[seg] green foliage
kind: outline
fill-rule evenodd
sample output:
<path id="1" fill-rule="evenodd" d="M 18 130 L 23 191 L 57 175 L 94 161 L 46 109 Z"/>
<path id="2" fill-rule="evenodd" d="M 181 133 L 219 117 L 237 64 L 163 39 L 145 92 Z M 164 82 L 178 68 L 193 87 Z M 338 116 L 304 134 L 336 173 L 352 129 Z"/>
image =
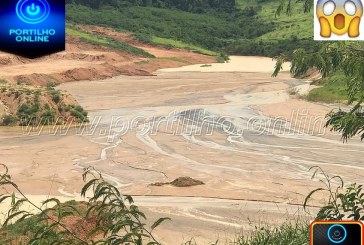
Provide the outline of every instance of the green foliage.
<path id="1" fill-rule="evenodd" d="M 152 1 L 124 1 L 118 0 L 102 1 L 98 4 L 83 0 L 69 1 L 67 7 L 67 19 L 75 23 L 112 27 L 117 30 L 133 32 L 138 39 L 144 42 L 157 44 L 169 47 L 185 48 L 213 56 L 220 52 L 238 55 L 257 55 L 274 57 L 283 53 L 289 53 L 298 48 L 303 48 L 310 51 L 317 51 L 322 44 L 312 40 L 313 18 L 311 14 L 299 12 L 304 3 L 299 3 L 291 7 L 293 15 L 276 18 L 276 9 L 281 4 L 276 1 L 247 1 L 243 0 L 233 1 L 199 1 L 195 0 L 189 1 L 174 1 L 170 4 L 168 0 Z M 217 52 L 212 55 L 209 50 Z M 199 8 L 201 4 L 206 6 Z M 191 7 L 180 7 L 187 5 Z M 227 5 L 231 7 L 221 7 Z"/>
<path id="2" fill-rule="evenodd" d="M 109 42 L 109 46 L 114 49 L 128 52 L 134 54 L 150 58 L 155 58 L 155 56 L 143 50 L 144 49 L 137 48 L 126 43 L 117 41 L 115 40 L 110 40 Z"/>
<path id="3" fill-rule="evenodd" d="M 356 135 L 360 135 L 362 140 L 364 137 L 364 115 L 362 111 L 362 102 L 364 98 L 364 74 L 363 70 L 364 64 L 364 44 L 357 42 L 337 42 L 333 43 L 325 43 L 319 51 L 310 53 L 302 49 L 296 50 L 293 54 L 291 72 L 296 75 L 303 74 L 312 68 L 318 69 L 325 78 L 337 72 L 341 72 L 345 75 L 340 79 L 346 82 L 346 93 L 349 104 L 354 104 L 351 110 L 345 111 L 341 109 L 331 112 L 328 116 L 327 126 L 332 128 L 331 130 L 339 132 L 342 134 L 342 139 L 345 141 Z M 277 65 L 273 75 L 275 75 L 280 71 L 282 63 L 287 59 L 285 56 L 277 58 Z"/>
<path id="4" fill-rule="evenodd" d="M 133 34 L 133 36 L 140 41 L 146 43 L 154 44 L 168 48 L 178 48 L 190 50 L 194 51 L 198 53 L 213 56 L 217 55 L 217 53 L 213 51 L 202 48 L 202 47 L 191 44 L 185 43 L 185 42 L 172 39 L 168 38 L 163 38 L 141 33 L 137 33 Z"/>
<path id="5" fill-rule="evenodd" d="M 222 63 L 229 62 L 230 59 L 228 55 L 224 53 L 220 53 L 215 57 L 217 57 L 217 61 L 218 63 Z"/>
<path id="6" fill-rule="evenodd" d="M 208 50 L 197 46 L 195 45 L 185 43 L 181 41 L 173 40 L 172 39 L 156 37 L 155 36 L 150 39 L 149 43 L 155 44 L 167 47 L 179 48 L 183 49 L 192 50 L 198 52 L 198 53 L 212 56 L 217 55 L 217 53 L 213 51 Z M 147 42 L 145 41 L 148 39 L 144 38 L 147 36 L 141 34 L 140 35 L 136 35 L 137 38 L 141 37 L 141 41 Z"/>
<path id="7" fill-rule="evenodd" d="M 292 96 L 297 95 L 299 95 L 300 89 L 296 87 L 290 87 L 287 89 L 287 93 Z"/>
<path id="8" fill-rule="evenodd" d="M 78 37 L 88 41 L 89 42 L 104 46 L 107 46 L 109 43 L 108 39 L 105 38 L 107 37 L 104 37 L 93 35 L 89 33 L 82 31 L 79 30 L 70 26 L 67 26 L 66 31 L 67 34 L 69 35 Z"/>
<path id="9" fill-rule="evenodd" d="M 54 124 L 56 118 L 56 114 L 53 110 L 49 109 L 48 109 L 42 113 L 40 119 L 40 123 L 43 125 L 50 125 Z"/>
<path id="10" fill-rule="evenodd" d="M 67 34 L 78 37 L 82 40 L 89 43 L 103 46 L 112 48 L 118 50 L 123 51 L 142 56 L 151 58 L 155 57 L 153 55 L 143 50 L 144 49 L 137 48 L 126 43 L 121 42 L 100 34 L 99 35 L 95 35 L 82 31 L 76 29 L 69 26 L 68 26 L 66 32 L 67 30 Z"/>
<path id="11" fill-rule="evenodd" d="M 218 0 L 152 0 L 154 1 L 148 0 L 96 0 L 92 1 L 84 0 L 67 0 L 66 3 L 69 4 L 73 3 L 82 5 L 90 7 L 96 9 L 98 9 L 106 5 L 110 6 L 114 8 L 121 8 L 129 6 L 137 6 L 150 7 L 176 9 L 188 12 L 192 12 L 201 13 L 208 11 L 216 11 L 231 12 L 235 11 L 235 0 L 226 0 L 222 1 Z"/>
<path id="12" fill-rule="evenodd" d="M 63 95 L 61 91 L 54 88 L 55 84 L 49 83 L 45 90 L 37 89 L 32 90 L 25 88 L 14 88 L 10 89 L 9 94 L 12 94 L 16 98 L 22 95 L 25 97 L 24 102 L 18 107 L 17 112 L 13 115 L 8 115 L 1 119 L 0 120 L 1 125 L 8 126 L 23 126 L 46 125 L 60 124 L 67 121 L 63 120 L 71 115 L 76 122 L 88 122 L 88 113 L 81 106 L 71 105 L 66 105 L 63 100 Z M 50 97 L 54 103 L 47 103 Z"/>
<path id="13" fill-rule="evenodd" d="M 31 104 L 26 103 L 22 104 L 18 109 L 17 113 L 17 117 L 18 117 L 20 121 L 20 125 L 32 125 L 36 123 L 36 116 L 38 112 L 40 109 L 40 104 L 36 102 Z"/>
<path id="14" fill-rule="evenodd" d="M 311 191 L 306 198 L 304 203 L 304 207 L 306 207 L 311 197 L 318 192 L 324 192 L 328 193 L 328 199 L 327 204 L 320 209 L 317 215 L 316 219 L 321 220 L 364 220 L 364 194 L 362 185 L 358 185 L 354 183 L 345 188 L 344 187 L 344 182 L 340 176 L 330 176 L 323 171 L 320 167 L 315 166 L 315 167 L 310 168 L 315 170 L 312 178 L 323 176 L 320 181 L 324 186 Z"/>
<path id="15" fill-rule="evenodd" d="M 273 31 L 267 33 L 261 36 L 259 39 L 268 40 L 285 40 L 295 36 L 299 39 L 312 40 L 313 32 L 313 13 L 302 12 L 303 3 L 296 2 L 295 6 L 292 6 L 290 15 L 282 15 L 278 17 L 275 10 L 279 7 L 280 3 L 279 1 L 264 1 L 256 4 L 262 7 L 261 8 L 257 15 L 259 18 L 265 21 L 272 21 L 276 27 Z"/>
<path id="16" fill-rule="evenodd" d="M 10 193 L 0 195 L 0 204 L 8 200 L 12 203 L 0 234 L 7 234 L 7 240 L 3 239 L 8 244 L 21 239 L 27 244 L 67 244 L 71 245 L 102 244 L 135 244 L 139 245 L 146 244 L 159 244 L 152 234 L 153 230 L 170 218 L 161 218 L 156 221 L 149 228 L 145 225 L 146 215 L 135 205 L 132 197 L 121 194 L 117 188 L 104 180 L 101 174 L 92 168 L 86 168 L 83 174 L 85 184 L 81 191 L 83 197 L 90 196 L 82 209 L 74 199 L 63 204 L 57 198 L 49 198 L 39 207 L 29 200 L 12 180 L 5 165 L 0 165 L 5 170 L 0 176 L 0 186 L 8 189 L 12 187 L 18 194 Z M 352 184 L 345 188 L 341 177 L 328 175 L 319 167 L 313 167 L 309 170 L 315 170 L 311 178 L 318 178 L 323 186 L 311 191 L 305 199 L 303 206 L 306 209 L 311 198 L 320 191 L 327 194 L 327 202 L 319 211 L 316 216 L 316 220 L 364 220 L 364 194 L 362 185 Z M 277 227 L 258 227 L 248 235 L 239 235 L 232 244 L 243 245 L 269 245 L 308 244 L 309 236 L 309 222 L 303 218 L 287 223 Z M 76 216 L 88 220 L 95 218 L 92 228 L 87 235 L 87 239 L 79 237 L 77 233 L 68 227 L 66 219 L 71 216 Z M 36 209 L 38 214 L 22 210 L 23 204 L 30 205 Z M 187 244 L 197 244 L 192 239 Z"/>
<path id="17" fill-rule="evenodd" d="M 133 244 L 137 245 L 148 244 L 148 245 L 159 244 L 152 234 L 153 230 L 169 218 L 160 218 L 148 229 L 145 224 L 146 216 L 134 203 L 132 197 L 122 195 L 117 188 L 105 181 L 100 173 L 91 168 L 86 169 L 82 177 L 86 183 L 81 192 L 82 196 L 86 197 L 86 193 L 91 196 L 86 204 L 86 210 L 81 213 L 75 201 L 62 203 L 56 198 L 50 198 L 44 201 L 42 205 L 38 206 L 28 199 L 19 188 L 12 180 L 5 165 L 0 165 L 3 169 L 3 173 L 0 176 L 0 185 L 4 188 L 13 188 L 15 192 L 11 194 L 4 194 L 0 195 L 0 203 L 7 201 L 11 201 L 11 206 L 7 216 L 1 229 L 2 234 L 6 233 L 8 238 L 6 242 L 10 243 L 25 240 L 27 245 L 36 244 L 42 245 L 53 244 L 86 245 L 89 244 L 97 245 L 105 244 Z M 70 229 L 67 225 L 66 218 L 72 216 L 76 215 L 80 216 L 86 220 L 96 216 L 96 222 L 93 228 L 87 236 L 87 239 L 81 237 L 75 231 Z M 37 210 L 37 214 L 29 211 L 22 210 L 22 206 L 26 204 Z"/>
<path id="18" fill-rule="evenodd" d="M 304 14 L 310 12 L 312 7 L 313 7 L 313 4 L 311 0 L 280 0 L 280 3 L 278 7 L 275 12 L 276 15 L 281 15 L 279 14 L 285 13 L 289 16 L 292 15 L 296 4 L 302 4 Z"/>
<path id="19" fill-rule="evenodd" d="M 233 244 L 242 245 L 303 245 L 309 243 L 309 221 L 299 220 L 298 221 L 284 224 L 278 227 L 266 227 L 258 228 L 254 231 L 247 237 L 241 236 Z"/>
<path id="20" fill-rule="evenodd" d="M 327 115 L 328 119 L 326 127 L 330 127 L 332 131 L 341 132 L 343 141 L 346 141 L 353 136 L 360 135 L 362 141 L 364 138 L 364 116 L 362 103 L 364 99 L 364 44 L 360 42 L 354 42 L 347 41 L 343 42 L 328 42 L 323 44 L 319 51 L 312 52 L 302 49 L 295 50 L 293 54 L 292 61 L 291 72 L 295 75 L 303 74 L 313 68 L 319 70 L 324 78 L 341 71 L 345 76 L 344 80 L 346 83 L 347 88 L 346 92 L 349 105 L 353 105 L 351 109 L 347 111 L 341 109 L 331 112 Z M 294 1 L 290 0 L 281 0 L 281 4 L 277 10 L 277 15 L 284 11 L 288 14 L 291 14 L 292 5 Z M 288 58 L 284 56 L 277 57 L 277 62 L 275 71 L 273 72 L 273 76 L 278 74 L 283 64 Z M 304 2 L 304 12 L 310 11 L 312 6 L 312 2 L 308 0 L 300 0 L 297 2 Z"/>
<path id="21" fill-rule="evenodd" d="M 53 103 L 54 101 L 57 105 L 61 100 L 61 92 L 58 90 L 56 90 L 52 88 L 50 89 L 48 89 L 49 94 L 52 96 Z"/>
<path id="22" fill-rule="evenodd" d="M 312 89 L 307 96 L 308 101 L 321 102 L 330 103 L 344 101 L 348 99 L 347 94 L 347 87 L 346 78 L 344 74 L 338 73 L 324 79 L 321 79 L 318 83 L 318 85 L 323 86 L 321 87 Z"/>
<path id="23" fill-rule="evenodd" d="M 1 125 L 5 126 L 9 126 L 16 125 L 18 120 L 17 119 L 17 118 L 11 115 L 8 115 L 4 116 L 2 120 L 2 124 Z"/>
<path id="24" fill-rule="evenodd" d="M 83 6 L 67 4 L 67 19 L 72 22 L 81 24 L 98 25 L 111 27 L 117 30 L 137 33 L 145 40 L 151 40 L 151 37 L 156 37 L 169 39 L 182 42 L 191 45 L 195 45 L 210 50 L 222 50 L 229 44 L 231 40 L 256 38 L 274 29 L 273 25 L 242 14 L 238 12 L 228 14 L 223 12 L 213 13 L 198 14 L 169 9 L 133 6 L 118 8 L 113 8 L 104 6 L 97 10 Z"/>
<path id="25" fill-rule="evenodd" d="M 353 137 L 357 135 L 360 135 L 362 141 L 364 138 L 364 116 L 363 107 L 361 106 L 361 102 L 359 102 L 347 112 L 341 109 L 331 111 L 327 116 L 328 120 L 326 124 L 327 127 L 331 127 L 331 130 L 336 131 L 341 133 L 343 141 L 347 141 L 348 139 Z"/>
<path id="26" fill-rule="evenodd" d="M 278 56 L 284 54 L 289 61 L 292 57 L 292 52 L 298 48 L 298 47 L 302 47 L 302 49 L 313 52 L 315 52 L 319 50 L 322 44 L 311 39 L 299 39 L 294 36 L 290 37 L 286 37 L 285 39 L 281 40 L 239 40 L 231 42 L 230 44 L 226 49 L 227 53 L 238 55 L 260 55 L 264 56 L 273 57 Z"/>
<path id="27" fill-rule="evenodd" d="M 89 208 L 86 215 L 89 215 L 95 213 L 97 217 L 96 226 L 90 233 L 102 232 L 104 234 L 104 238 L 98 242 L 101 244 L 142 244 L 145 239 L 150 240 L 145 244 L 159 244 L 154 238 L 151 232 L 164 221 L 170 218 L 160 218 L 152 225 L 150 231 L 145 228 L 145 224 L 141 221 L 146 219 L 145 214 L 139 210 L 138 206 L 134 205 L 134 202 L 131 196 L 122 196 L 117 188 L 106 182 L 102 178 L 101 174 L 98 174 L 91 168 L 85 170 L 83 177 L 85 181 L 88 175 L 95 177 L 91 180 L 82 188 L 81 195 L 85 197 L 87 192 L 91 190 L 94 196 L 89 199 Z"/>
<path id="28" fill-rule="evenodd" d="M 54 88 L 59 85 L 59 83 L 53 82 L 48 82 L 46 88 L 47 86 L 47 90 L 48 89 Z"/>
<path id="29" fill-rule="evenodd" d="M 322 206 L 316 216 L 315 220 L 364 220 L 364 197 L 363 186 L 354 183 L 344 188 L 344 182 L 340 176 L 330 176 L 323 171 L 320 167 L 315 166 L 310 169 L 314 171 L 312 178 L 318 178 L 323 187 L 316 188 L 309 193 L 305 199 L 303 206 L 306 210 L 309 202 L 315 194 L 320 194 L 320 198 L 326 195 L 327 200 L 326 204 Z M 309 222 L 306 220 L 297 220 L 294 222 L 286 223 L 278 227 L 269 228 L 257 228 L 248 236 L 240 236 L 233 244 L 246 245 L 266 245 L 309 244 Z"/>
<path id="30" fill-rule="evenodd" d="M 71 115 L 77 119 L 78 119 L 78 122 L 88 122 L 88 117 L 87 119 L 88 113 L 79 105 L 75 106 L 70 106 L 70 108 L 69 110 Z"/>

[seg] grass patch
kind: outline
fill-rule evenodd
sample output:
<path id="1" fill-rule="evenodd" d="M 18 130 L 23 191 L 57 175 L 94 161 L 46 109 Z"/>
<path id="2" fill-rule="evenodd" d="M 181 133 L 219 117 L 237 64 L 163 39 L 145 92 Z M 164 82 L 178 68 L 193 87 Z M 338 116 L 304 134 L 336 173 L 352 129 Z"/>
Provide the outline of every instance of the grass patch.
<path id="1" fill-rule="evenodd" d="M 307 98 L 309 101 L 329 103 L 332 103 L 340 101 L 344 101 L 348 99 L 347 94 L 347 88 L 346 79 L 345 75 L 338 73 L 337 73 L 328 78 L 322 79 L 317 84 L 323 87 L 321 87 L 311 90 L 307 96 Z"/>
<path id="2" fill-rule="evenodd" d="M 141 64 L 139 65 L 147 64 L 151 61 L 149 60 L 144 60 L 140 61 L 134 63 L 136 64 Z"/>
<path id="3" fill-rule="evenodd" d="M 70 114 L 81 122 L 88 122 L 88 117 L 87 119 L 88 112 L 86 111 L 80 106 L 79 105 L 75 106 L 71 105 L 69 109 L 70 110 Z"/>
<path id="4" fill-rule="evenodd" d="M 270 1 L 263 5 L 262 4 L 262 9 L 258 13 L 258 18 L 264 21 L 270 21 L 277 27 L 272 31 L 264 34 L 258 39 L 267 40 L 282 40 L 287 39 L 292 37 L 296 37 L 302 39 L 312 38 L 313 34 L 313 10 L 309 13 L 303 13 L 303 3 L 297 3 L 293 10 L 291 15 L 287 15 L 283 13 L 279 16 L 275 17 L 275 12 L 279 5 L 279 1 Z"/>
<path id="5" fill-rule="evenodd" d="M 119 31 L 133 32 L 139 40 L 165 46 L 193 50 L 202 54 L 217 56 L 220 52 L 238 55 L 254 55 L 274 57 L 283 53 L 289 53 L 298 48 L 303 48 L 309 52 L 316 52 L 322 44 L 313 41 L 313 13 L 303 13 L 302 3 L 296 3 L 291 16 L 287 16 L 284 12 L 281 16 L 274 16 L 280 1 L 267 0 L 263 1 L 255 1 L 237 0 L 236 4 L 240 10 L 231 12 L 218 11 L 193 13 L 171 9 L 166 6 L 162 8 L 134 6 L 139 4 L 135 2 L 115 9 L 109 6 L 102 6 L 98 9 L 92 9 L 81 5 L 67 4 L 67 19 L 74 23 L 92 25 L 107 26 Z"/>
<path id="6" fill-rule="evenodd" d="M 313 10 L 309 13 L 303 13 L 303 3 L 299 3 L 295 2 L 292 11 L 292 15 L 287 15 L 284 11 L 280 16 L 276 16 L 276 11 L 281 1 L 265 0 L 267 1 L 257 1 L 237 0 L 236 3 L 239 8 L 244 12 L 252 12 L 252 18 L 256 18 L 260 22 L 273 27 L 272 29 L 252 39 L 234 39 L 226 48 L 226 52 L 237 55 L 253 55 L 274 57 L 283 53 L 290 56 L 292 51 L 298 48 L 302 48 L 309 52 L 315 52 L 320 49 L 321 43 L 313 41 L 313 19 L 314 21 Z M 261 27 L 255 27 L 259 29 Z"/>
<path id="7" fill-rule="evenodd" d="M 151 54 L 143 50 L 144 49 L 137 48 L 126 43 L 117 41 L 111 38 L 101 35 L 96 35 L 92 34 L 82 31 L 76 29 L 68 26 L 65 32 L 69 35 L 79 37 L 81 40 L 89 43 L 98 45 L 112 48 L 118 50 L 127 52 L 133 54 L 151 58 L 155 57 Z"/>
<path id="8" fill-rule="evenodd" d="M 13 126 L 17 124 L 18 120 L 17 118 L 11 115 L 7 115 L 3 117 L 2 122 L 0 125 L 3 126 Z"/>
<path id="9" fill-rule="evenodd" d="M 288 223 L 284 224 L 279 227 L 271 228 L 263 228 L 257 229 L 250 234 L 250 235 L 246 237 L 242 236 L 237 239 L 234 244 L 243 245 L 279 245 L 298 244 L 302 245 L 304 244 L 308 244 L 309 240 L 309 222 L 302 221 L 298 221 L 294 223 Z"/>
<path id="10" fill-rule="evenodd" d="M 167 60 L 174 61 L 182 63 L 189 63 L 185 60 L 180 58 L 174 57 L 161 57 L 156 59 L 161 60 Z"/>
<path id="11" fill-rule="evenodd" d="M 114 8 L 107 6 L 103 6 L 99 9 L 92 9 L 79 5 L 67 4 L 67 19 L 73 23 L 105 26 L 113 28 L 120 31 L 127 31 L 151 36 L 155 42 L 199 50 L 202 52 L 207 52 L 206 50 L 222 50 L 231 40 L 240 39 L 249 39 L 254 38 L 273 30 L 273 26 L 268 23 L 263 23 L 254 18 L 238 13 L 190 13 L 173 9 L 166 9 L 149 7 L 127 6 L 118 8 Z M 205 50 L 198 48 L 201 47 Z"/>
<path id="12" fill-rule="evenodd" d="M 178 48 L 190 50 L 198 52 L 198 53 L 208 55 L 213 56 L 217 55 L 217 53 L 213 51 L 205 49 L 195 45 L 184 43 L 184 42 L 171 39 L 167 38 L 155 37 L 155 36 L 151 38 L 151 43 L 164 46 Z"/>
<path id="13" fill-rule="evenodd" d="M 313 10 L 309 13 L 303 13 L 303 3 L 295 3 L 291 15 L 287 15 L 283 13 L 279 16 L 275 16 L 276 10 L 281 2 L 277 1 L 273 1 L 269 0 L 264 2 L 256 1 L 237 0 L 236 2 L 238 7 L 243 10 L 249 8 L 256 8 L 256 16 L 260 21 L 268 23 L 274 25 L 274 29 L 260 36 L 257 40 L 265 40 L 269 41 L 276 40 L 284 40 L 292 37 L 296 37 L 302 39 L 312 38 L 313 34 Z"/>
<path id="14" fill-rule="evenodd" d="M 69 35 L 78 37 L 93 43 L 96 43 L 100 45 L 105 46 L 109 45 L 109 40 L 105 37 L 98 36 L 94 35 L 92 35 L 89 33 L 78 30 L 67 26 L 66 33 Z"/>

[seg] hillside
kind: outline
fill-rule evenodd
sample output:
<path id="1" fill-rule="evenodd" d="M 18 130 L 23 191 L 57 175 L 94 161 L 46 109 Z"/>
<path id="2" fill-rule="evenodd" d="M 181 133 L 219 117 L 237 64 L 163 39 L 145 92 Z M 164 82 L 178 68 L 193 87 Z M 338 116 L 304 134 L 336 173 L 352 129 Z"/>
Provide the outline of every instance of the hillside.
<path id="1" fill-rule="evenodd" d="M 146 44 L 135 39 L 131 33 L 120 33 L 106 28 L 91 26 L 67 26 L 67 43 L 65 51 L 36 59 L 29 59 L 6 53 L 0 52 L 0 119 L 0 124 L 7 125 L 32 124 L 52 124 L 70 121 L 77 123 L 85 121 L 87 114 L 82 108 L 77 105 L 77 101 L 65 91 L 60 91 L 54 88 L 58 84 L 66 82 L 85 80 L 96 80 L 108 78 L 119 75 L 133 75 L 152 76 L 153 72 L 161 68 L 177 67 L 190 64 L 210 63 L 216 61 L 215 56 L 202 55 L 192 51 L 181 49 L 168 49 L 163 47 Z"/>
<path id="2" fill-rule="evenodd" d="M 275 18 L 275 12 L 279 1 L 248 1 L 244 0 L 234 1 L 176 1 L 172 0 L 148 1 L 115 0 L 95 1 L 73 0 L 67 2 L 67 49 L 63 52 L 32 60 L 0 52 L 1 69 L 0 74 L 2 92 L 0 96 L 0 114 L 9 116 L 6 124 L 13 124 L 20 115 L 18 109 L 24 104 L 20 98 L 27 98 L 28 107 L 34 106 L 34 99 L 26 95 L 22 95 L 24 91 L 34 93 L 52 83 L 56 84 L 71 81 L 103 79 L 119 75 L 151 75 L 160 68 L 178 67 L 184 65 L 206 63 L 216 60 L 224 61 L 227 57 L 222 53 L 246 55 L 275 56 L 285 52 L 289 55 L 290 51 L 300 47 L 310 50 L 318 49 L 320 44 L 311 41 L 312 18 L 310 14 L 298 13 L 298 5 L 293 15 Z M 39 93 L 42 98 L 38 113 L 42 118 L 42 114 L 52 117 L 63 116 L 64 106 L 60 107 L 49 98 L 53 97 Z"/>
<path id="3" fill-rule="evenodd" d="M 74 113 L 78 118 L 71 115 L 64 109 L 70 106 L 77 106 L 77 102 L 65 93 L 57 94 L 59 105 L 52 100 L 54 91 L 38 92 L 50 84 L 57 84 L 71 81 L 103 79 L 119 75 L 152 75 L 154 71 L 163 68 L 177 67 L 190 64 L 208 63 L 217 60 L 224 61 L 227 57 L 222 53 L 245 55 L 275 56 L 302 47 L 308 50 L 315 50 L 321 45 L 310 40 L 312 21 L 310 14 L 301 14 L 296 11 L 294 15 L 275 18 L 275 11 L 279 1 L 176 1 L 172 0 L 156 1 L 141 1 L 121 0 L 91 1 L 76 0 L 67 2 L 67 46 L 66 51 L 32 60 L 0 52 L 0 61 L 1 67 L 0 76 L 2 80 L 0 98 L 0 115 L 6 125 L 19 124 L 19 117 L 24 115 L 18 110 L 26 105 L 30 114 L 37 108 L 36 113 L 40 121 L 48 122 L 58 117 L 72 117 L 74 121 L 84 120 L 83 111 Z M 30 94 L 39 94 L 34 98 Z M 72 101 L 69 105 L 63 101 Z"/>
<path id="4" fill-rule="evenodd" d="M 264 40 L 283 40 L 288 39 L 292 37 L 297 37 L 297 39 L 312 39 L 313 35 L 313 12 L 309 13 L 302 13 L 302 3 L 297 3 L 293 10 L 291 15 L 282 14 L 281 16 L 276 16 L 276 11 L 279 5 L 280 1 L 268 0 L 253 1 L 243 0 L 237 0 L 237 5 L 241 10 L 246 11 L 250 10 L 252 11 L 256 11 L 256 15 L 260 20 L 273 23 L 275 27 L 272 31 L 268 32 L 258 38 Z"/>
<path id="5" fill-rule="evenodd" d="M 295 7 L 291 16 L 276 17 L 275 13 L 280 1 L 250 1 L 246 0 L 232 1 L 176 1 L 155 1 L 128 1 L 124 0 L 106 1 L 99 5 L 93 5 L 81 0 L 77 0 L 67 6 L 68 21 L 72 23 L 107 26 L 122 31 L 132 31 L 138 39 L 145 42 L 175 46 L 181 42 L 210 50 L 232 54 L 274 56 L 284 52 L 288 53 L 293 50 L 300 47 L 311 50 L 317 49 L 319 44 L 312 41 L 313 25 L 312 13 L 304 14 L 299 12 L 299 3 Z"/>

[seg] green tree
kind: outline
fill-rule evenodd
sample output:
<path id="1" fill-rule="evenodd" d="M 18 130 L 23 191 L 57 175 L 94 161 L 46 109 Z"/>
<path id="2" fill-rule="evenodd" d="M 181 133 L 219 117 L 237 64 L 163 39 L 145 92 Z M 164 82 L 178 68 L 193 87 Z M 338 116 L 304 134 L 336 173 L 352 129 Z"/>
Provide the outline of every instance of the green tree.
<path id="1" fill-rule="evenodd" d="M 345 81 L 347 85 L 348 102 L 352 109 L 346 110 L 340 109 L 331 111 L 327 116 L 327 120 L 326 127 L 330 127 L 332 131 L 341 132 L 343 141 L 346 141 L 356 135 L 360 135 L 362 141 L 364 138 L 364 114 L 363 110 L 364 90 L 364 44 L 360 42 L 342 41 L 339 42 L 330 42 L 324 43 L 319 51 L 315 52 L 308 52 L 303 49 L 298 49 L 294 51 L 290 61 L 292 62 L 291 71 L 294 75 L 300 75 L 308 71 L 309 69 L 314 68 L 320 71 L 323 77 L 330 76 L 333 72 L 342 71 L 345 75 Z M 290 0 L 282 0 L 280 5 L 276 12 L 278 15 L 284 12 L 289 15 L 293 7 L 294 1 Z M 273 76 L 277 75 L 281 69 L 284 62 L 289 60 L 287 56 L 276 57 L 277 62 Z M 310 11 L 314 3 L 310 0 L 297 0 L 304 3 L 304 11 Z"/>

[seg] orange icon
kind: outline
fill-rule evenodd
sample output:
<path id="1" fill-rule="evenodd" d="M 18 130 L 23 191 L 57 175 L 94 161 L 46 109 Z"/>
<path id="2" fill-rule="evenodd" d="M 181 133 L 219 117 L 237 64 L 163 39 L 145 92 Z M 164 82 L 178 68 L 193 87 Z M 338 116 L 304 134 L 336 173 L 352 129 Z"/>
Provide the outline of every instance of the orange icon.
<path id="1" fill-rule="evenodd" d="M 318 0 L 316 7 L 316 14 L 318 19 L 320 23 L 320 35 L 326 38 L 330 37 L 332 32 L 333 33 L 338 35 L 342 35 L 348 32 L 348 36 L 352 38 L 357 37 L 360 35 L 359 31 L 360 21 L 363 14 L 363 6 L 361 0 Z"/>

